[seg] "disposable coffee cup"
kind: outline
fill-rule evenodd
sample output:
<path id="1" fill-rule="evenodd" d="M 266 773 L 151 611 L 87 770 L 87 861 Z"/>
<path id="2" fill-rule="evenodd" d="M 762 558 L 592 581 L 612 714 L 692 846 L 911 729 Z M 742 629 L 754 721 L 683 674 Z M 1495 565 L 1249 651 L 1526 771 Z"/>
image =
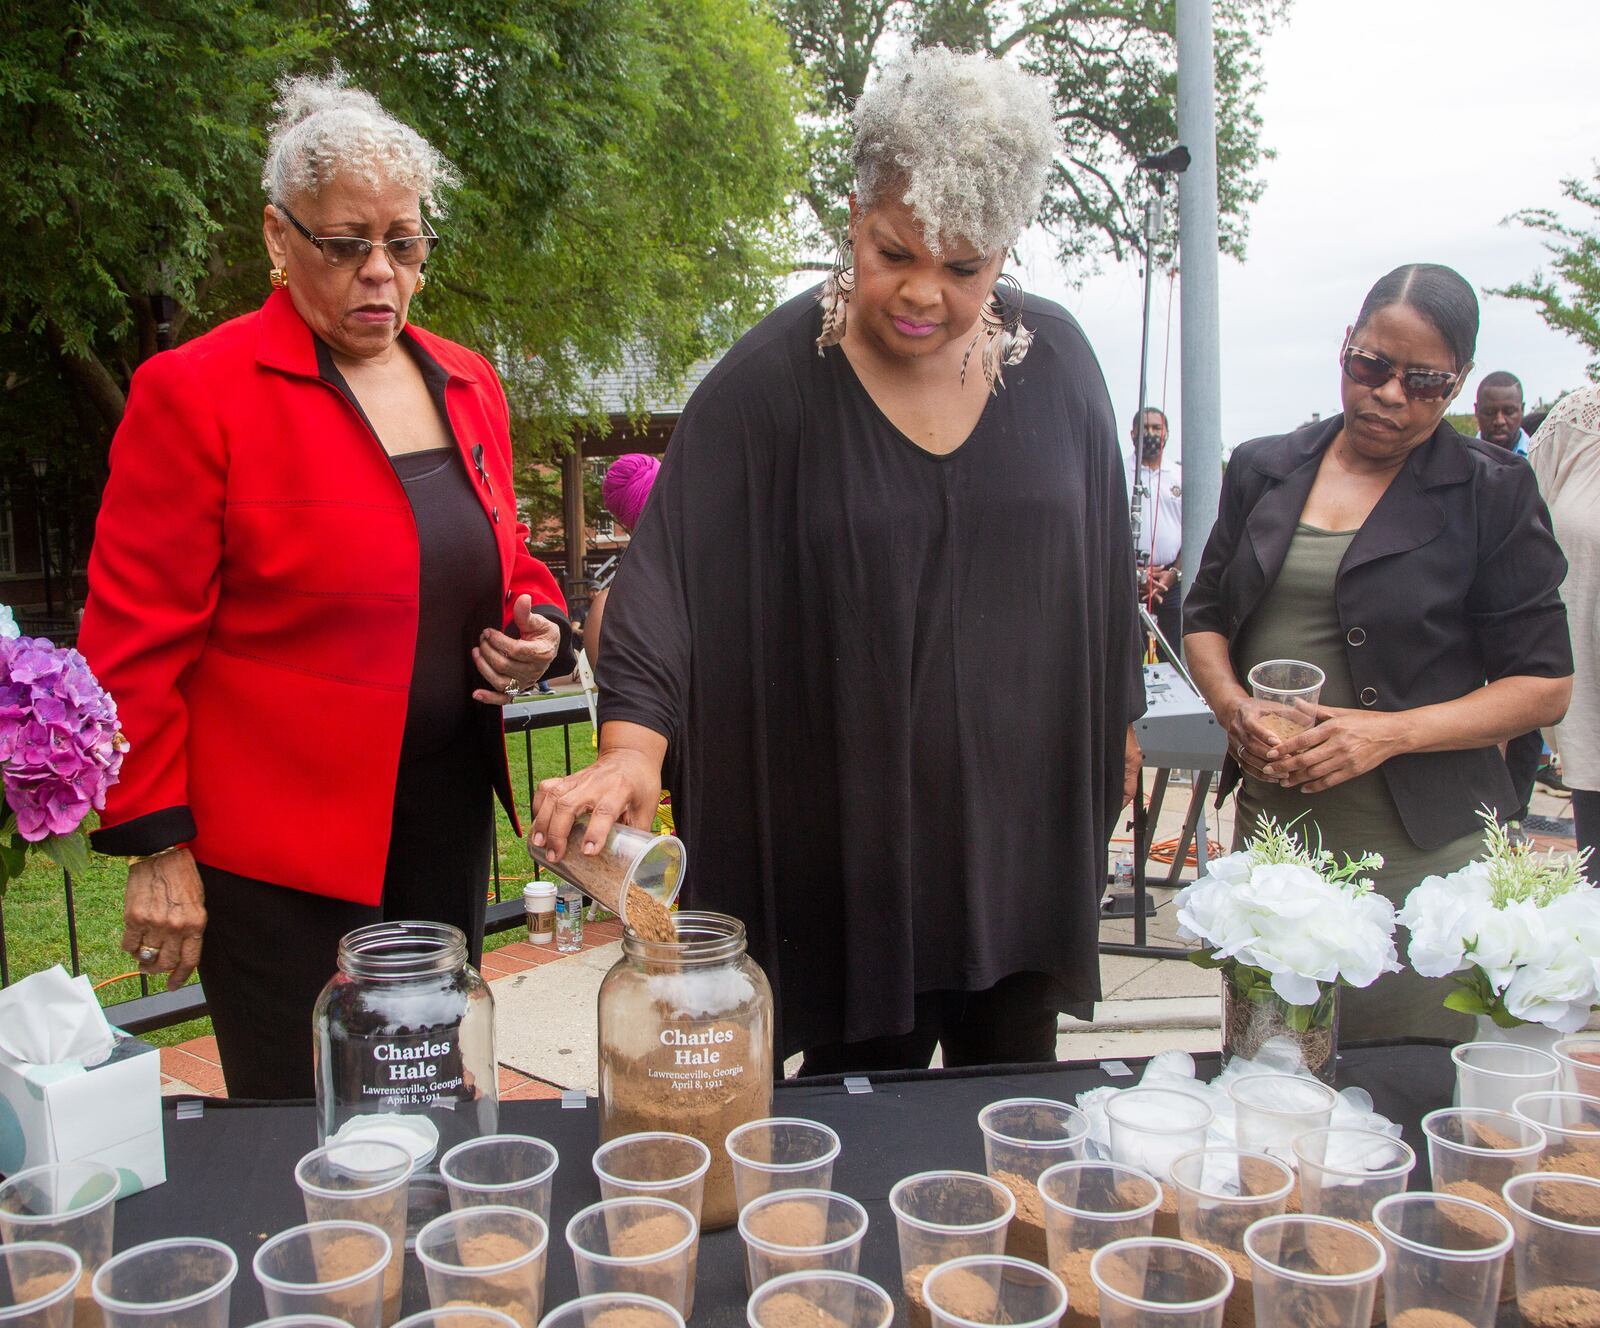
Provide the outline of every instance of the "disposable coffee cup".
<path id="1" fill-rule="evenodd" d="M 1260 662 L 1249 671 L 1248 680 L 1254 699 L 1265 703 L 1266 711 L 1259 720 L 1282 741 L 1310 728 L 1315 721 L 1315 712 L 1325 680 L 1324 672 L 1314 664 L 1290 659 L 1280 659 Z"/>

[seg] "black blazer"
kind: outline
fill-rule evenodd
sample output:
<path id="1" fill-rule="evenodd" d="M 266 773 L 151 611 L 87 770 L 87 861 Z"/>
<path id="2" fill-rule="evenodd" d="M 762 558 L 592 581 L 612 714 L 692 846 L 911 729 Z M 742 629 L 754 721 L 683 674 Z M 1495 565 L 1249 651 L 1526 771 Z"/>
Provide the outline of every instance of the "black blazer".
<path id="1" fill-rule="evenodd" d="M 1520 675 L 1559 678 L 1574 672 L 1565 609 L 1558 592 L 1567 568 L 1529 464 L 1509 450 L 1464 437 L 1442 421 L 1432 437 L 1415 450 L 1355 535 L 1338 571 L 1335 595 L 1349 669 L 1362 706 L 1394 712 L 1458 698 L 1491 680 Z M 1343 425 L 1341 414 L 1287 434 L 1256 439 L 1234 450 L 1225 472 L 1217 518 L 1185 603 L 1184 632 L 1216 632 L 1228 637 L 1235 673 L 1242 681 L 1246 671 L 1237 653 L 1241 633 L 1279 573 L 1324 452 Z M 1514 814 L 1518 800 L 1497 747 L 1401 755 L 1379 766 L 1410 838 L 1423 850 L 1439 847 L 1477 827 L 1476 808 L 1489 805 L 1503 817 Z M 1240 775 L 1230 755 L 1219 790 L 1229 791 Z"/>

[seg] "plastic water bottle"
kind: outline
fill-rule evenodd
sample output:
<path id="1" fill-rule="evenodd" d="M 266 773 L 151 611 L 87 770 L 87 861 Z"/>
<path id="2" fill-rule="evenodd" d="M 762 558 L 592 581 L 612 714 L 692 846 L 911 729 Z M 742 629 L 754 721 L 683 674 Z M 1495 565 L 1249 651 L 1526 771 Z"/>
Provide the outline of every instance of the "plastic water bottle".
<path id="1" fill-rule="evenodd" d="M 557 951 L 567 953 L 579 952 L 582 948 L 584 895 L 575 887 L 564 884 L 557 894 L 555 909 L 555 939 Z"/>

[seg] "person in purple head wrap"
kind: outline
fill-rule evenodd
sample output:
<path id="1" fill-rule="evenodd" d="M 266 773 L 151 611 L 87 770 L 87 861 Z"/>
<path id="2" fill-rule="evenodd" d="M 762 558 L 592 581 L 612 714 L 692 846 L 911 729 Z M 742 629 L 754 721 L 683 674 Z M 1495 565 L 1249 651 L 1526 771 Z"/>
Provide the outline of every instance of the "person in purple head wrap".
<path id="1" fill-rule="evenodd" d="M 632 453 L 620 456 L 609 466 L 602 483 L 602 501 L 607 510 L 630 534 L 637 526 L 661 467 L 660 458 L 647 454 Z M 593 598 L 583 624 L 582 643 L 592 666 L 598 655 L 602 619 L 610 587 L 599 591 Z"/>

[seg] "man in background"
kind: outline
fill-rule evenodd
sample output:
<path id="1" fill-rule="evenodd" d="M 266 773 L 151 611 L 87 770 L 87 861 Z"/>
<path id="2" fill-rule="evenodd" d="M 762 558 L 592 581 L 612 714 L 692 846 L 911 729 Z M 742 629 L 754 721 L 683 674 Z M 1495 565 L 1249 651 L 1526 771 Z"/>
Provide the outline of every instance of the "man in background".
<path id="1" fill-rule="evenodd" d="M 1130 445 L 1123 458 L 1131 505 L 1136 480 L 1143 486 L 1136 543 L 1140 569 L 1139 598 L 1151 611 L 1163 636 L 1176 652 L 1181 649 L 1181 598 L 1178 585 L 1182 530 L 1182 462 L 1163 459 L 1169 431 L 1164 411 L 1150 406 L 1133 421 Z"/>
<path id="2" fill-rule="evenodd" d="M 1486 375 L 1479 383 L 1474 407 L 1480 440 L 1513 450 L 1523 457 L 1527 457 L 1529 437 L 1523 429 L 1524 397 L 1521 382 L 1507 371 L 1495 371 Z"/>

